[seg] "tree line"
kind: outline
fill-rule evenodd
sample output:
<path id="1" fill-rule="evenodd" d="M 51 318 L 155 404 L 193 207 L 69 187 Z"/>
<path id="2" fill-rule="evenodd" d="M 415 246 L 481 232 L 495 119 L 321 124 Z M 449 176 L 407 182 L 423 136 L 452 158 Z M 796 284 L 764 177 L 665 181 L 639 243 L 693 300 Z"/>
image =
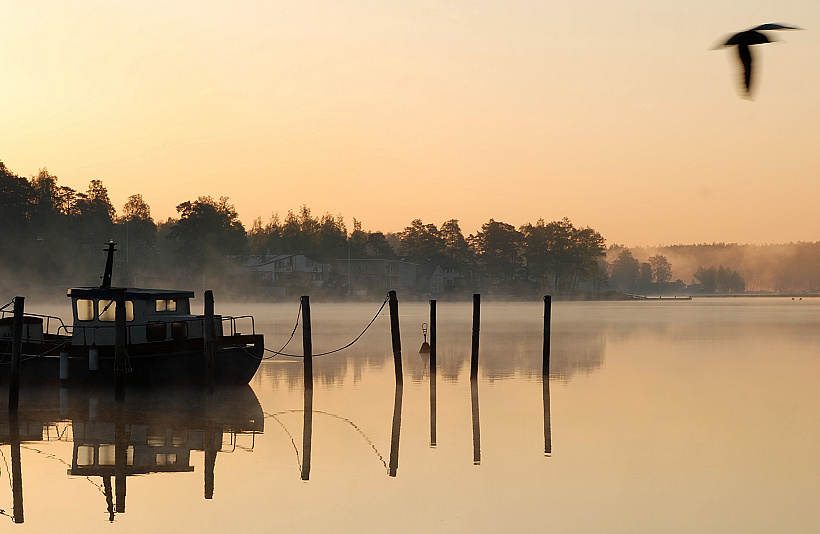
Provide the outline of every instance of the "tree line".
<path id="1" fill-rule="evenodd" d="M 0 258 L 1 278 L 76 284 L 99 274 L 102 244 L 112 239 L 119 243 L 119 262 L 130 285 L 186 283 L 196 279 L 235 288 L 253 285 L 254 281 L 240 274 L 238 266 L 249 258 L 283 254 L 304 254 L 324 263 L 347 258 L 400 259 L 423 266 L 440 266 L 459 274 L 464 291 L 489 290 L 504 294 L 655 291 L 662 292 L 685 291 L 690 284 L 705 292 L 743 292 L 743 276 L 726 266 L 703 265 L 691 272 L 691 284 L 673 280 L 673 267 L 665 255 L 657 253 L 639 262 L 628 249 L 614 245 L 607 248 L 602 234 L 589 227 L 577 227 L 567 218 L 549 222 L 542 219 L 518 226 L 490 219 L 477 232 L 465 235 L 455 218 L 438 225 L 417 219 L 398 232 L 363 231 L 361 222 L 354 218 L 350 230 L 341 215 L 314 216 L 306 205 L 281 217 L 275 212 L 265 224 L 259 217 L 246 229 L 229 199 L 203 196 L 176 205 L 177 216 L 157 222 L 140 194 L 131 195 L 118 214 L 101 180 L 91 180 L 85 192 L 63 185 L 45 168 L 29 178 L 17 176 L 0 163 L 0 226 L 5 242 Z"/>

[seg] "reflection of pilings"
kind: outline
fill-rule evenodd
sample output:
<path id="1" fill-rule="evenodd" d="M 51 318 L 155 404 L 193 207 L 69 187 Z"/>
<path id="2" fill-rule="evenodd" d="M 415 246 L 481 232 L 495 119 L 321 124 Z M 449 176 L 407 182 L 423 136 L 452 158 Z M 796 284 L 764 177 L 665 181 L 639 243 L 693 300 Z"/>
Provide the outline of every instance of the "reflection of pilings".
<path id="1" fill-rule="evenodd" d="M 391 439 L 391 448 L 389 464 L 389 476 L 395 477 L 397 472 L 399 452 L 399 443 L 401 420 L 403 385 L 401 382 L 397 382 L 396 385 L 393 417 Z"/>
<path id="2" fill-rule="evenodd" d="M 301 474 L 301 480 L 309 480 L 311 461 L 312 429 L 313 386 L 305 386 L 304 392 L 303 447 L 303 456 Z"/>
<path id="3" fill-rule="evenodd" d="M 112 490 L 111 479 L 110 475 L 106 475 L 102 477 L 103 479 L 104 493 L 106 498 L 107 510 L 109 514 L 109 521 L 113 523 L 115 515 Z"/>
<path id="4" fill-rule="evenodd" d="M 9 422 L 11 446 L 12 468 L 13 517 L 15 523 L 24 523 L 21 461 L 21 452 L 18 415 L 16 411 L 10 411 L 9 416 Z"/>
<path id="5" fill-rule="evenodd" d="M 208 392 L 206 402 L 206 413 L 207 419 L 204 440 L 204 451 L 205 455 L 204 462 L 204 498 L 208 500 L 213 499 L 215 484 L 215 464 L 217 453 L 216 436 L 216 432 L 213 413 L 214 409 L 213 405 L 214 401 L 212 394 L 213 390 L 211 386 Z"/>
<path id="6" fill-rule="evenodd" d="M 115 495 L 116 499 L 115 504 L 116 513 L 125 513 L 126 479 L 128 441 L 126 431 L 124 412 L 124 407 L 121 402 L 117 402 L 115 416 Z"/>
<path id="7" fill-rule="evenodd" d="M 401 353 L 401 345 L 399 323 L 399 318 L 397 294 L 395 290 L 388 291 L 389 307 L 389 311 L 391 326 L 391 334 L 394 359 L 396 382 L 403 383 L 403 377 Z"/>
<path id="8" fill-rule="evenodd" d="M 480 294 L 473 294 L 473 312 L 472 335 L 471 364 L 471 379 L 477 378 L 478 372 L 479 350 L 480 311 Z"/>
<path id="9" fill-rule="evenodd" d="M 544 298 L 544 321 L 543 344 L 542 373 L 546 378 L 549 374 L 550 356 L 551 318 L 551 296 L 547 295 Z"/>
<path id="10" fill-rule="evenodd" d="M 549 379 L 549 375 L 545 373 L 542 377 L 543 387 L 543 399 L 544 421 L 544 439 L 545 447 L 544 451 L 546 455 L 551 454 L 551 435 L 550 402 Z"/>
<path id="11" fill-rule="evenodd" d="M 301 475 L 301 480 L 309 480 L 311 457 L 312 431 L 313 380 L 312 373 L 312 339 L 310 309 L 309 297 L 304 295 L 301 299 L 303 333 L 304 407 L 303 434 L 303 457 Z"/>
<path id="12" fill-rule="evenodd" d="M 476 465 L 480 464 L 481 457 L 480 446 L 480 433 L 479 410 L 478 385 L 478 380 L 472 377 L 471 382 L 472 419 L 473 437 L 473 456 L 474 464 Z"/>
<path id="13" fill-rule="evenodd" d="M 436 434 L 436 300 L 430 300 L 430 393 L 430 445 L 435 447 L 437 443 Z"/>
<path id="14" fill-rule="evenodd" d="M 24 297 L 17 296 L 14 298 L 13 319 L 12 347 L 8 409 L 10 413 L 12 412 L 16 413 L 18 409 L 19 390 L 20 378 L 20 369 L 22 348 L 24 305 Z"/>

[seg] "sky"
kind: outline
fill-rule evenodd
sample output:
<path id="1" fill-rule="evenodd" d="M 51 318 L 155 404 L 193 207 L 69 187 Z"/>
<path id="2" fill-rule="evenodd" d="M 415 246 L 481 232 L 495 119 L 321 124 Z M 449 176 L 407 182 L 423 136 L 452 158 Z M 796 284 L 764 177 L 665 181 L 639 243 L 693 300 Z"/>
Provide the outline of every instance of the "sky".
<path id="1" fill-rule="evenodd" d="M 90 180 L 101 179 L 118 211 L 131 194 L 142 194 L 157 221 L 178 215 L 174 206 L 200 196 L 229 197 L 246 226 L 306 205 L 314 215 L 342 215 L 351 231 L 354 217 L 369 231 L 399 232 L 414 219 L 437 225 L 456 218 L 466 236 L 491 219 L 517 225 L 569 218 L 575 226 L 595 228 L 611 244 L 642 246 L 722 242 L 762 244 L 820 240 L 820 100 L 820 2 L 805 0 L 691 0 L 415 1 L 377 0 L 313 1 L 4 0 L 0 25 L 0 159 L 14 174 L 29 177 L 46 167 L 62 184 L 84 192 Z M 768 32 L 781 42 L 754 47 L 757 86 L 752 100 L 741 98 L 739 65 L 735 48 L 711 50 L 730 34 L 771 21 L 799 26 L 806 31 Z"/>

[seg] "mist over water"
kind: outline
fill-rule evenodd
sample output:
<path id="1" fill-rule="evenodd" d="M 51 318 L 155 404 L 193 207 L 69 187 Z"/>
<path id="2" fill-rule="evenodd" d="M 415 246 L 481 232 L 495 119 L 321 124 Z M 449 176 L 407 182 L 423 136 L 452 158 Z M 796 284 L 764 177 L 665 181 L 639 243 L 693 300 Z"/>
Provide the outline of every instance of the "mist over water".
<path id="1" fill-rule="evenodd" d="M 820 462 L 816 454 L 820 402 L 815 383 L 820 371 L 820 300 L 780 298 L 699 298 L 677 302 L 553 303 L 550 380 L 545 389 L 541 374 L 543 303 L 482 302 L 478 381 L 470 384 L 471 303 L 437 303 L 437 366 L 418 353 L 430 312 L 427 303 L 399 302 L 404 383 L 397 391 L 386 308 L 353 348 L 314 359 L 311 404 L 305 402 L 301 359 L 279 356 L 263 362 L 247 393 L 220 396 L 218 416 L 204 402 L 173 391 L 143 400 L 135 392 L 124 424 L 135 447 L 135 463 L 149 444 L 167 461 L 175 446 L 178 464 L 188 459 L 191 469 L 127 476 L 126 510 L 110 519 L 102 477 L 66 474 L 76 446 L 82 439 L 106 441 L 106 432 L 88 433 L 90 421 L 110 426 L 112 443 L 116 424 L 104 395 L 72 390 L 64 407 L 58 391 L 47 396 L 46 425 L 29 433 L 21 446 L 25 523 L 5 527 L 35 532 L 50 530 L 58 523 L 81 525 L 86 532 L 238 529 L 247 532 L 291 531 L 296 532 L 536 532 L 812 532 L 820 522 L 815 500 L 820 491 Z M 329 351 L 350 342 L 373 317 L 381 303 L 335 304 L 312 299 L 313 353 Z M 217 303 L 217 314 L 253 315 L 269 349 L 280 350 L 291 335 L 298 313 L 298 301 L 275 304 Z M 255 414 L 263 414 L 264 428 L 254 434 L 240 430 Z M 12 511 L 12 489 L 0 484 L 0 509 Z M 301 355 L 301 329 L 283 351 Z M 7 433 L 0 426 L 0 452 L 10 455 Z M 21 398 L 21 423 L 39 416 L 26 410 Z M 305 425 L 310 425 L 309 449 L 305 448 Z M 206 431 L 215 432 L 216 442 L 203 439 Z"/>

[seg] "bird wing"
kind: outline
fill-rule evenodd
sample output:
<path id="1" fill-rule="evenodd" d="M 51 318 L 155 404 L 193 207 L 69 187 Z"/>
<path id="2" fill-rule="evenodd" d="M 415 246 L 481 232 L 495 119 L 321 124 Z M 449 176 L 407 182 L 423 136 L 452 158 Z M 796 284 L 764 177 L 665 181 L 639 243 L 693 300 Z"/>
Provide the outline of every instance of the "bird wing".
<path id="1" fill-rule="evenodd" d="M 725 43 L 726 46 L 733 45 L 747 45 L 762 44 L 772 42 L 766 35 L 754 30 L 747 30 L 731 36 Z"/>
<path id="2" fill-rule="evenodd" d="M 766 23 L 751 29 L 751 31 L 766 30 L 802 30 L 802 28 L 775 23 Z"/>

